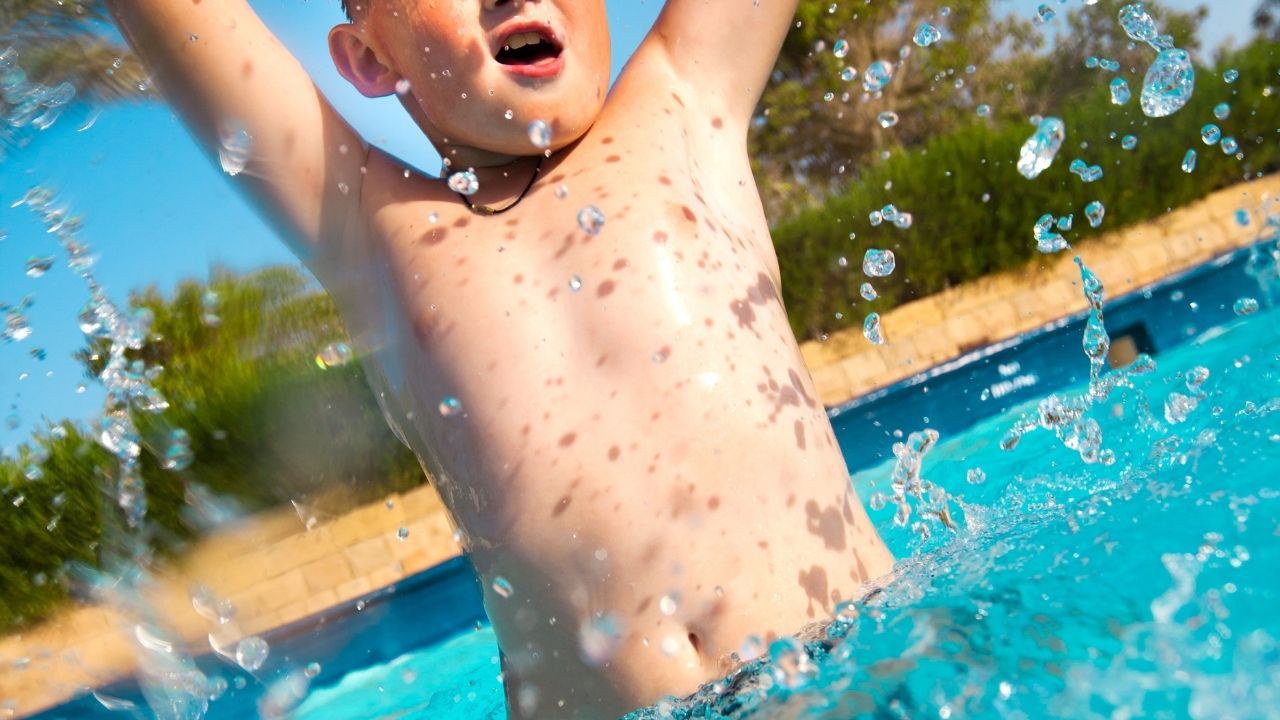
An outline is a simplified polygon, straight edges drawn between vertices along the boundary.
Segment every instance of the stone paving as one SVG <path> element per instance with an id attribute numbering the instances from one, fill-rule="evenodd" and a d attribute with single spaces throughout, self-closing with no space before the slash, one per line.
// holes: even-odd
<path id="1" fill-rule="evenodd" d="M 426 487 L 361 508 L 308 531 L 292 510 L 261 515 L 205 541 L 152 589 L 151 596 L 165 623 L 195 654 L 206 650 L 211 624 L 192 609 L 190 588 L 199 582 L 235 604 L 238 629 L 245 635 L 260 633 L 359 597 L 446 560 L 459 552 L 441 502 L 433 489 Z M 996 341 L 1030 330 L 1084 309 L 1078 273 L 1067 252 L 1021 270 L 994 275 L 894 309 L 882 317 L 888 344 L 874 347 L 856 330 L 839 332 L 822 342 L 805 343 L 801 349 L 824 402 L 832 407 Z M 37 628 L 0 640 L 0 717 L 20 717 L 60 703 L 85 686 L 98 686 L 133 673 L 136 667 L 132 629 L 124 618 L 106 609 L 80 606 Z M 1262 223 L 1258 213 L 1246 228 L 1233 219 L 1238 208 L 1255 211 L 1280 193 L 1280 176 L 1231 187 L 1154 221 L 1085 243 L 1075 249 L 1106 284 L 1109 297 L 1119 296 L 1255 240 Z"/>

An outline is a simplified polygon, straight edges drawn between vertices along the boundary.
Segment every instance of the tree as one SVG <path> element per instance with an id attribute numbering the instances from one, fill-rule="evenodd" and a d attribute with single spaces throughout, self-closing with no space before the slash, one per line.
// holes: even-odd
<path id="1" fill-rule="evenodd" d="M 1263 0 L 1256 9 L 1253 18 L 1253 25 L 1257 31 L 1273 40 L 1280 40 L 1280 0 Z"/>

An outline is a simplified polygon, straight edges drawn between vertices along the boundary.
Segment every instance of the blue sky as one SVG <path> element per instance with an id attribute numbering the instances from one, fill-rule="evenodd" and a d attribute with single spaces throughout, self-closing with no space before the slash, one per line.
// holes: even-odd
<path id="1" fill-rule="evenodd" d="M 23 210 L 7 207 L 33 184 L 50 184 L 86 221 L 83 236 L 99 257 L 96 273 L 110 295 L 122 304 L 129 290 L 154 283 L 165 289 L 184 277 L 206 277 L 212 263 L 243 269 L 295 260 L 192 143 L 168 108 L 154 104 L 109 107 L 88 130 L 79 131 L 87 113 L 65 119 L 36 137 L 30 147 L 0 162 L 0 228 L 9 236 L 0 242 L 0 303 L 16 304 L 26 295 L 35 298 L 29 316 L 34 335 L 24 342 L 0 346 L 0 451 L 8 453 L 45 418 L 91 418 L 101 404 L 101 390 L 91 381 L 83 395 L 75 390 L 84 380 L 71 354 L 83 345 L 75 319 L 87 296 L 82 282 L 63 267 L 60 251 Z M 372 141 L 427 171 L 438 169 L 438 158 L 395 100 L 366 100 L 348 88 L 332 69 L 325 45 L 326 31 L 340 19 L 336 0 L 257 0 L 253 5 L 314 76 L 323 93 Z M 609 5 L 613 33 L 615 73 L 651 24 L 661 6 L 660 0 L 612 0 Z M 1217 0 L 1201 33 L 1210 48 L 1228 37 L 1247 38 L 1250 0 Z M 59 261 L 46 276 L 34 280 L 24 275 L 27 257 L 55 255 Z M 1030 15 L 1043 0 L 1002 0 L 1008 12 Z M 1171 7 L 1194 8 L 1195 0 L 1165 0 Z M 1063 10 L 1084 0 L 1048 0 Z M 36 346 L 48 354 L 42 362 L 29 354 Z M 11 414 L 17 418 L 17 428 L 6 428 Z"/>

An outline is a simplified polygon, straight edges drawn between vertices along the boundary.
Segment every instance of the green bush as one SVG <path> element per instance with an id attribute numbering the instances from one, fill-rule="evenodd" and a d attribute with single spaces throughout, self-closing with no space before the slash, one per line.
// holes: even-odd
<path id="1" fill-rule="evenodd" d="M 1142 73 L 1125 73 L 1134 93 L 1127 106 L 1113 106 L 1107 84 L 1112 76 L 1099 70 L 1096 87 L 1079 98 L 1063 98 L 1060 116 L 1067 125 L 1067 138 L 1053 166 L 1035 180 L 1027 180 L 1015 170 L 1019 150 L 1034 128 L 1021 124 L 996 126 L 978 122 L 928 140 L 922 147 L 898 151 L 888 159 L 864 170 L 846 192 L 779 225 L 772 231 L 782 271 L 783 295 L 794 330 L 802 339 L 860 323 L 867 311 L 882 311 L 991 272 L 1015 268 L 1037 257 L 1031 228 L 1042 214 L 1075 215 L 1074 231 L 1066 235 L 1073 242 L 1153 218 L 1225 186 L 1280 167 L 1276 133 L 1280 123 L 1280 92 L 1272 92 L 1271 83 L 1280 84 L 1276 44 L 1261 40 L 1223 59 L 1216 68 L 1198 67 L 1196 92 L 1188 105 L 1170 118 L 1147 119 L 1138 107 Z M 871 280 L 881 297 L 872 303 L 861 300 L 857 288 L 867 279 L 859 269 L 867 248 L 891 248 L 897 256 L 898 270 L 889 278 Z M 1245 156 L 1242 162 L 1202 143 L 1199 130 L 1211 121 L 1236 138 Z M 869 213 L 890 203 L 915 217 L 909 230 L 869 225 Z M 1075 157 L 1104 168 L 1104 179 L 1087 185 L 1067 169 Z M 1086 203 L 1101 200 L 1108 211 L 1101 229 L 1091 229 L 1083 216 Z M 1186 150 L 1197 149 L 1200 163 L 1192 175 L 1180 171 Z M 1212 108 L 1222 101 L 1231 104 L 1230 119 L 1216 120 Z M 1139 137 L 1137 149 L 1125 152 L 1119 143 L 1127 133 Z M 1226 68 L 1238 68 L 1240 79 L 1228 85 L 1221 75 Z M 847 257 L 847 269 L 836 261 Z"/>

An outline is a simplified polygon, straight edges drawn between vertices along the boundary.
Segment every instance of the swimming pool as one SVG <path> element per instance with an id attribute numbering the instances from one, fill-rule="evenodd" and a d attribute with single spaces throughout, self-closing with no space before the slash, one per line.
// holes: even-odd
<path id="1" fill-rule="evenodd" d="M 1106 306 L 1106 320 L 1113 337 L 1136 337 L 1135 346 L 1155 356 L 1155 371 L 1135 375 L 1078 416 L 1093 419 L 1113 463 L 1085 463 L 1070 432 L 1029 431 L 1008 451 L 1009 430 L 1028 417 L 1037 428 L 1078 406 L 1089 371 L 1079 345 L 1084 318 L 1070 318 L 837 410 L 834 421 L 858 488 L 901 562 L 894 579 L 838 631 L 847 638 L 818 663 L 798 662 L 794 645 L 772 647 L 779 664 L 758 660 L 748 670 L 765 678 L 756 691 L 725 701 L 712 696 L 645 709 L 637 718 L 740 717 L 846 717 L 866 713 L 886 717 L 1073 716 L 1269 717 L 1280 713 L 1280 670 L 1273 576 L 1280 568 L 1280 482 L 1271 466 L 1280 436 L 1280 315 L 1270 310 L 1256 277 L 1259 258 L 1275 250 L 1274 240 L 1229 255 Z M 299 720 L 384 717 L 448 719 L 504 717 L 497 653 L 468 564 L 459 558 L 402 583 L 396 588 L 271 633 L 272 663 L 255 679 L 208 656 L 200 666 L 229 680 L 229 690 L 208 708 L 208 718 L 239 718 L 262 712 L 264 692 Z M 43 719 L 115 717 L 90 695 L 39 716 Z M 992 390 L 1014 367 L 1038 381 L 997 395 Z M 892 503 L 895 468 L 899 479 L 918 480 L 920 492 Z M 1245 295 L 1263 300 L 1264 310 L 1238 318 L 1232 306 Z M 958 521 L 957 531 L 947 531 L 929 511 L 945 505 Z M 102 693 L 140 704 L 136 686 L 121 684 Z M 901 527 L 892 519 L 904 502 L 913 512 Z M 307 676 L 300 671 L 313 660 L 323 663 Z M 898 458 L 888 449 L 895 441 L 904 443 Z M 913 431 L 939 430 L 938 440 Z"/>

